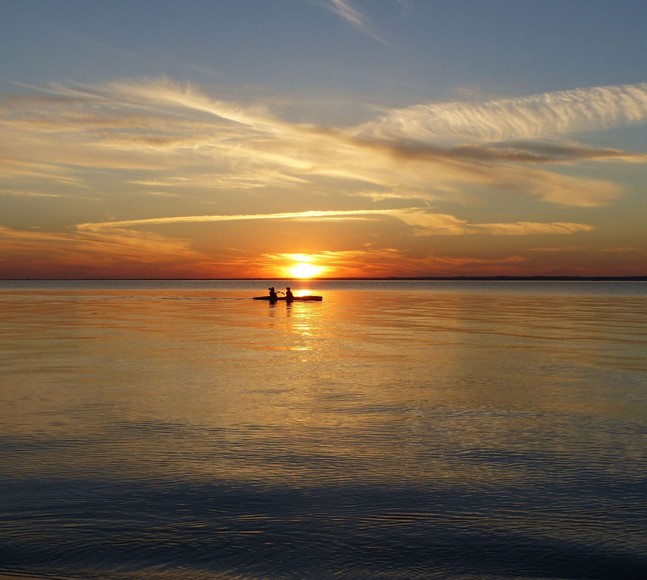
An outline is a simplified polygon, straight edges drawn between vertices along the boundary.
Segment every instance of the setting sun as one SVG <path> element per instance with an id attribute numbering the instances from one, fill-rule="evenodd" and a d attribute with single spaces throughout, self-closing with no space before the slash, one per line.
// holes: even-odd
<path id="1" fill-rule="evenodd" d="M 300 262 L 295 264 L 289 268 L 290 275 L 295 278 L 302 279 L 307 279 L 312 278 L 322 273 L 324 269 L 322 266 L 318 266 L 310 263 L 304 262 Z"/>

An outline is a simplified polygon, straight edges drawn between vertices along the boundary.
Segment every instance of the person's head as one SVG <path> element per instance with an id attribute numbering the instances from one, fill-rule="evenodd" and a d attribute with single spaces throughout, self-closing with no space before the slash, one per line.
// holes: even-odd
<path id="1" fill-rule="evenodd" d="M 286 287 L 286 290 L 290 290 L 290 287 Z"/>

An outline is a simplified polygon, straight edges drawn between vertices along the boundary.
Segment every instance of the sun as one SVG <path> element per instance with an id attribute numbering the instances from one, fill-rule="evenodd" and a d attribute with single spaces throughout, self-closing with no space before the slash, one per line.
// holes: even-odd
<path id="1" fill-rule="evenodd" d="M 309 279 L 315 277 L 320 274 L 324 271 L 324 267 L 315 265 L 315 264 L 304 262 L 298 262 L 288 268 L 289 273 L 293 278 L 302 279 Z"/>

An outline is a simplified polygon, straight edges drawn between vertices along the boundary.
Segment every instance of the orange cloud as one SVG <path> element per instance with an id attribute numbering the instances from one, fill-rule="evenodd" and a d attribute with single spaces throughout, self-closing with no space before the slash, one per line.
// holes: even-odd
<path id="1" fill-rule="evenodd" d="M 185 240 L 171 240 L 154 234 L 125 230 L 111 230 L 108 236 L 97 232 L 57 232 L 23 231 L 0 226 L 0 237 L 3 241 L 0 256 L 0 266 L 4 272 L 12 272 L 14 277 L 89 277 L 159 277 L 161 272 L 167 277 L 191 277 L 208 262 L 205 256 L 191 249 Z"/>
<path id="2" fill-rule="evenodd" d="M 527 222 L 471 224 L 450 215 L 436 213 L 423 208 L 403 208 L 398 209 L 348 210 L 315 210 L 300 212 L 286 212 L 270 214 L 210 215 L 151 218 L 78 224 L 77 229 L 81 231 L 99 231 L 112 229 L 142 226 L 196 223 L 271 220 L 303 220 L 312 221 L 336 219 L 374 219 L 382 216 L 392 218 L 416 229 L 416 235 L 471 235 L 475 234 L 508 235 L 567 234 L 582 231 L 590 231 L 594 229 L 591 225 L 564 222 L 546 223 Z"/>

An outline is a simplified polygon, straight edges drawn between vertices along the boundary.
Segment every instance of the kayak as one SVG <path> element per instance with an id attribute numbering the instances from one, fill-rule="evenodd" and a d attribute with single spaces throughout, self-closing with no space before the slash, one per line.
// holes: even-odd
<path id="1" fill-rule="evenodd" d="M 291 299 L 294 301 L 322 301 L 324 297 L 315 295 L 304 295 L 302 296 L 295 296 Z M 253 300 L 280 301 L 286 301 L 286 297 L 282 296 L 272 299 L 268 295 L 255 297 L 254 296 Z"/>
<path id="2" fill-rule="evenodd" d="M 294 296 L 292 300 L 295 301 L 322 301 L 324 297 L 316 295 L 304 295 L 302 296 Z M 262 300 L 271 301 L 270 296 L 262 296 L 254 297 L 253 300 Z M 271 300 L 273 301 L 275 300 L 282 301 L 286 301 L 286 296 L 281 296 Z"/>

